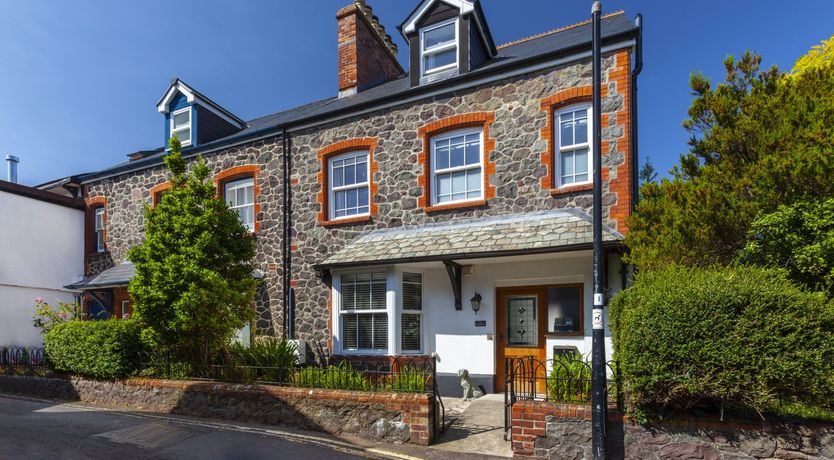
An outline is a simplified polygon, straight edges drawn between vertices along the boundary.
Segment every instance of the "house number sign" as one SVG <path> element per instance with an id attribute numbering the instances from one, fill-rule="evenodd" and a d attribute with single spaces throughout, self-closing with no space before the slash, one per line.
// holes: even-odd
<path id="1" fill-rule="evenodd" d="M 478 327 L 486 327 L 486 321 L 484 320 L 478 320 L 476 321 L 475 322 L 475 326 Z"/>

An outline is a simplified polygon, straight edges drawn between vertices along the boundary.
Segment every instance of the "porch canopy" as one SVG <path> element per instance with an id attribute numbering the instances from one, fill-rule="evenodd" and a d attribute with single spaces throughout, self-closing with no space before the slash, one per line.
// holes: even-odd
<path id="1" fill-rule="evenodd" d="M 124 287 L 128 286 L 136 271 L 135 266 L 131 261 L 124 261 L 118 265 L 108 269 L 94 276 L 88 277 L 76 283 L 66 286 L 67 289 L 82 291 Z M 263 278 L 263 272 L 255 268 L 252 273 L 253 278 L 259 280 Z"/>
<path id="2" fill-rule="evenodd" d="M 358 237 L 315 267 L 320 270 L 327 270 L 370 265 L 436 261 L 448 262 L 456 260 L 579 250 L 591 248 L 593 239 L 592 217 L 578 209 L 568 208 L 529 213 L 477 218 L 400 228 L 373 230 Z M 609 227 L 603 225 L 603 241 L 609 246 L 621 245 L 624 236 Z"/>

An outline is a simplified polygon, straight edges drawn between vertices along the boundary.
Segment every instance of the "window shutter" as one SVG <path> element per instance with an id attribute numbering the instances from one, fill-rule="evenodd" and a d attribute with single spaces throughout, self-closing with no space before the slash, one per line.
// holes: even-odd
<path id="1" fill-rule="evenodd" d="M 414 314 L 402 313 L 402 342 L 401 346 L 403 351 L 421 351 L 421 314 Z"/>
<path id="2" fill-rule="evenodd" d="M 403 310 L 422 310 L 422 274 L 416 273 L 403 273 Z"/>

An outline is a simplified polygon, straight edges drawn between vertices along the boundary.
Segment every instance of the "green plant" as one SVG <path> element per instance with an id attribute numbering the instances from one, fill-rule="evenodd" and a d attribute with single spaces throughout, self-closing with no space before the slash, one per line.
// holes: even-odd
<path id="1" fill-rule="evenodd" d="M 626 243 L 630 250 L 626 258 L 641 269 L 658 268 L 670 263 L 697 266 L 732 263 L 745 243 L 750 225 L 756 217 L 776 211 L 778 206 L 803 201 L 834 197 L 834 97 L 834 65 L 813 65 L 788 78 L 776 68 L 761 69 L 761 56 L 746 52 L 739 60 L 729 56 L 725 61 L 726 80 L 715 86 L 702 74 L 693 74 L 690 83 L 694 96 L 684 126 L 690 135 L 689 150 L 670 173 L 671 178 L 644 184 L 640 190 L 640 200 L 629 222 Z M 826 50 L 830 57 L 830 41 Z"/>
<path id="2" fill-rule="evenodd" d="M 42 335 L 48 333 L 55 325 L 64 323 L 75 320 L 81 319 L 81 309 L 79 305 L 59 302 L 57 308 L 54 308 L 46 302 L 40 297 L 35 298 L 35 313 L 33 319 L 33 326 L 41 330 Z"/>
<path id="3" fill-rule="evenodd" d="M 591 389 L 591 367 L 578 352 L 556 356 L 553 360 L 553 367 L 547 379 L 547 387 L 548 397 L 551 401 L 564 402 L 579 402 L 590 401 Z"/>
<path id="4" fill-rule="evenodd" d="M 276 383 L 288 383 L 297 362 L 297 349 L 295 344 L 285 338 L 264 337 L 256 339 L 247 347 L 235 341 L 229 348 L 229 362 L 234 366 L 251 367 L 251 379 Z"/>
<path id="5" fill-rule="evenodd" d="M 136 371 L 139 353 L 142 349 L 139 324 L 132 320 L 112 320 L 98 321 L 75 321 L 55 325 L 45 336 L 45 352 L 56 371 L 67 372 L 89 377 L 111 379 L 127 377 Z"/>
<path id="6" fill-rule="evenodd" d="M 824 200 L 794 203 L 788 206 L 781 206 L 773 213 L 758 217 L 752 224 L 748 234 L 748 242 L 741 254 L 740 258 L 744 263 L 783 268 L 787 271 L 791 279 L 803 285 L 808 289 L 826 291 L 830 297 L 834 299 L 834 197 Z"/>
<path id="7" fill-rule="evenodd" d="M 408 366 L 404 366 L 388 378 L 386 383 L 382 387 L 382 389 L 400 392 L 424 392 L 429 390 L 428 386 L 431 380 L 431 375 L 422 369 Z"/>
<path id="8" fill-rule="evenodd" d="M 215 185 L 210 179 L 211 171 L 203 159 L 198 159 L 187 174 L 187 165 L 181 154 L 179 140 L 173 137 L 170 144 L 171 151 L 164 159 L 172 186 L 155 207 L 145 209 L 145 237 L 142 243 L 130 249 L 129 258 L 135 265 L 136 273 L 129 286 L 129 292 L 134 302 L 134 317 L 144 325 L 141 337 L 151 348 L 170 352 L 174 361 L 190 363 L 205 368 L 229 342 L 235 332 L 255 316 L 251 306 L 256 287 L 253 272 L 254 242 L 234 211 L 217 195 Z"/>
<path id="9" fill-rule="evenodd" d="M 695 268 L 670 267 L 666 269 L 640 272 L 635 285 L 615 296 L 611 305 L 611 323 L 616 357 L 619 361 L 627 402 L 632 407 L 680 410 L 703 406 L 712 408 L 745 407 L 761 412 L 785 402 L 831 408 L 834 398 L 834 307 L 822 293 L 803 292 L 787 279 L 784 271 L 757 267 Z"/>
<path id="10" fill-rule="evenodd" d="M 365 375 L 362 371 L 355 370 L 348 361 L 344 361 L 337 365 L 331 365 L 323 368 L 315 367 L 304 367 L 297 370 L 293 376 L 293 385 L 297 387 L 308 388 L 336 389 L 366 391 L 374 389 L 374 385 Z"/>

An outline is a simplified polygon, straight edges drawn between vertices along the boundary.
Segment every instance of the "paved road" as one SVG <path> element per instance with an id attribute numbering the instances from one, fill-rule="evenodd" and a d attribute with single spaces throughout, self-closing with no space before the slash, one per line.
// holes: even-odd
<path id="1" fill-rule="evenodd" d="M 282 432 L 250 426 L 131 412 L 118 412 L 93 409 L 73 404 L 57 404 L 37 400 L 0 396 L 0 460 L 25 459 L 114 459 L 118 460 L 145 459 L 347 459 L 368 458 L 369 454 L 324 438 L 310 438 L 300 433 Z"/>

